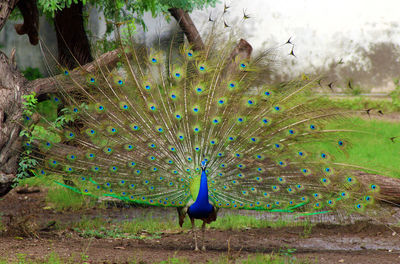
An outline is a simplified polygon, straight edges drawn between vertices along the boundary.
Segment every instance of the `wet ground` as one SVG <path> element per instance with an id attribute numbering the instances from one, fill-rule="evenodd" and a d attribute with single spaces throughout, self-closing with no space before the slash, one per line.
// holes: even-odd
<path id="1" fill-rule="evenodd" d="M 294 257 L 298 260 L 307 260 L 311 263 L 400 263 L 400 228 L 362 219 L 348 219 L 347 224 L 337 225 L 332 217 L 327 216 L 324 222 L 317 224 L 311 228 L 299 227 L 270 228 L 238 230 L 220 230 L 210 229 L 206 231 L 206 243 L 208 248 L 206 252 L 194 252 L 192 236 L 187 230 L 168 232 L 163 232 L 160 237 L 152 239 L 90 238 L 83 238 L 69 228 L 61 229 L 54 229 L 48 226 L 51 221 L 64 224 L 79 220 L 83 217 L 93 217 L 100 216 L 111 219 L 132 219 L 150 212 L 154 216 L 175 215 L 177 211 L 167 209 L 131 208 L 91 209 L 72 211 L 56 212 L 48 207 L 45 201 L 45 191 L 30 193 L 18 194 L 14 190 L 0 200 L 0 211 L 3 224 L 14 229 L 0 235 L 0 259 L 16 260 L 23 253 L 27 258 L 39 260 L 46 258 L 50 253 L 55 253 L 63 259 L 75 262 L 102 263 L 129 263 L 133 261 L 140 263 L 151 263 L 176 258 L 185 259 L 192 263 L 214 262 L 223 257 L 233 262 L 257 253 L 271 253 Z M 275 219 L 277 215 L 249 212 L 259 218 Z"/>

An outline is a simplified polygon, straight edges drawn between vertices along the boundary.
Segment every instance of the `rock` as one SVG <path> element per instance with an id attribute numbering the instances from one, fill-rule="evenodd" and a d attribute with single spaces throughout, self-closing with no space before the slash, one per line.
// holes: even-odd
<path id="1" fill-rule="evenodd" d="M 6 194 L 12 189 L 12 185 L 14 184 L 15 175 L 9 174 L 5 174 L 1 173 L 0 176 L 0 197 L 4 196 Z"/>

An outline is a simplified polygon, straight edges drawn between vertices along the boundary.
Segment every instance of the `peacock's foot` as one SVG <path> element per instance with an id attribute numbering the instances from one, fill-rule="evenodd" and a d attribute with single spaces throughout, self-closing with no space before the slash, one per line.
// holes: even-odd
<path id="1" fill-rule="evenodd" d="M 202 249 L 202 251 L 206 251 L 206 248 L 203 244 Z"/>

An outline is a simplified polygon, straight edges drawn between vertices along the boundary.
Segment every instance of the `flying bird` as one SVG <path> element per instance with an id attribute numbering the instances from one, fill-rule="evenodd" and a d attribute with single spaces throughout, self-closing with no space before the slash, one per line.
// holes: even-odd
<path id="1" fill-rule="evenodd" d="M 247 15 L 244 9 L 243 10 L 243 19 L 245 20 L 251 18 L 248 14 Z"/>
<path id="2" fill-rule="evenodd" d="M 294 45 L 293 45 L 291 50 L 289 54 L 290 55 L 296 57 L 294 53 Z"/>
<path id="3" fill-rule="evenodd" d="M 230 7 L 231 6 L 227 6 L 225 2 L 224 4 L 224 8 L 223 13 L 224 15 Z"/>

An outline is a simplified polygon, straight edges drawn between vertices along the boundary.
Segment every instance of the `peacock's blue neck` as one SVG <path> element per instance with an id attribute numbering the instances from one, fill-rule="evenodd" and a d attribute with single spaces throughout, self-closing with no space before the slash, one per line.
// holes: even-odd
<path id="1" fill-rule="evenodd" d="M 189 208 L 189 215 L 196 218 L 207 218 L 210 213 L 211 213 L 213 209 L 211 204 L 209 203 L 208 196 L 208 190 L 207 177 L 206 172 L 202 169 L 200 184 L 199 192 L 195 202 Z"/>
<path id="2" fill-rule="evenodd" d="M 209 204 L 208 197 L 208 191 L 207 176 L 205 171 L 203 170 L 201 174 L 200 186 L 198 195 L 196 201 L 197 202 L 202 205 Z"/>

